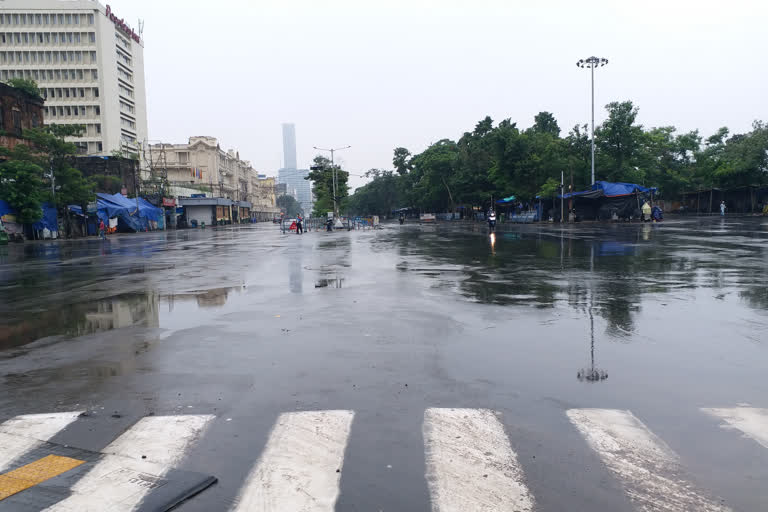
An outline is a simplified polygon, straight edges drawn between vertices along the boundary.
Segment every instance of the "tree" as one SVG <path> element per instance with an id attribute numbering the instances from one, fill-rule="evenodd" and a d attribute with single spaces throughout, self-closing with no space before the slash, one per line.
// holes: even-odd
<path id="1" fill-rule="evenodd" d="M 384 217 L 388 216 L 396 209 L 402 206 L 402 192 L 399 186 L 399 180 L 401 176 L 393 171 L 377 169 L 371 169 L 364 174 L 373 180 L 357 189 L 354 194 L 350 197 L 349 208 L 353 213 L 364 215 L 378 215 Z"/>
<path id="2" fill-rule="evenodd" d="M 337 193 L 337 200 L 341 209 L 343 209 L 344 201 L 348 195 L 348 173 L 342 170 L 338 164 L 332 165 L 329 159 L 321 155 L 317 155 L 313 161 L 314 165 L 311 166 L 311 171 L 305 179 L 309 180 L 313 182 L 313 192 L 315 196 L 315 200 L 313 210 L 313 216 L 324 216 L 328 212 L 334 210 L 333 184 L 333 170 L 336 169 Z"/>
<path id="3" fill-rule="evenodd" d="M 282 195 L 277 198 L 276 203 L 279 208 L 284 212 L 287 217 L 295 217 L 301 213 L 302 209 L 300 204 L 293 196 L 287 195 Z"/>
<path id="4" fill-rule="evenodd" d="M 638 152 L 642 142 L 643 129 L 641 125 L 636 125 L 635 122 L 639 109 L 630 101 L 612 102 L 607 105 L 608 117 L 596 132 L 595 143 L 600 149 L 599 162 L 600 178 L 609 181 L 623 181 L 642 182 L 643 174 L 638 168 Z"/>
<path id="5" fill-rule="evenodd" d="M 42 99 L 42 96 L 37 84 L 34 80 L 21 78 L 10 78 L 6 83 L 12 87 L 13 87 L 24 92 L 30 96 Z"/>
<path id="6" fill-rule="evenodd" d="M 537 114 L 534 118 L 534 125 L 531 129 L 536 133 L 542 134 L 546 133 L 551 135 L 556 138 L 558 138 L 560 134 L 560 128 L 553 114 L 544 111 Z"/>
<path id="7" fill-rule="evenodd" d="M 42 218 L 41 204 L 44 198 L 43 184 L 40 177 L 43 172 L 42 168 L 30 161 L 10 160 L 0 164 L 0 198 L 8 202 L 18 213 L 18 221 L 23 224 L 36 222 Z"/>
<path id="8" fill-rule="evenodd" d="M 66 137 L 80 137 L 84 131 L 84 125 L 59 125 L 53 124 L 37 129 L 25 130 L 24 135 L 40 153 L 31 157 L 41 168 L 52 169 L 55 179 L 56 191 L 51 200 L 62 211 L 66 213 L 66 207 L 71 204 L 78 205 L 85 208 L 88 202 L 94 199 L 94 182 L 85 179 L 80 171 L 73 167 L 74 157 L 77 153 L 77 148 L 74 143 L 66 141 Z"/>
<path id="9" fill-rule="evenodd" d="M 393 165 L 398 174 L 403 175 L 407 174 L 411 168 L 410 161 L 411 155 L 410 151 L 403 147 L 399 147 L 394 149 Z"/>

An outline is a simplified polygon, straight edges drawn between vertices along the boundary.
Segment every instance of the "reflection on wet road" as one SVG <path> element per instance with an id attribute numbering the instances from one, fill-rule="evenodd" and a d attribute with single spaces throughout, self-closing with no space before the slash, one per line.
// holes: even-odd
<path id="1" fill-rule="evenodd" d="M 719 410 L 733 422 L 731 410 L 768 407 L 768 286 L 768 220 L 719 218 L 630 225 L 519 226 L 490 235 L 484 227 L 387 225 L 382 230 L 284 235 L 272 226 L 184 231 L 115 237 L 104 243 L 96 240 L 0 246 L 0 408 L 5 415 L 88 409 L 93 412 L 88 429 L 70 431 L 66 442 L 98 450 L 135 419 L 151 414 L 205 414 L 219 417 L 200 446 L 186 456 L 183 468 L 215 472 L 221 484 L 181 507 L 185 510 L 225 510 L 245 488 L 254 461 L 268 441 L 275 418 L 291 411 L 355 412 L 351 430 L 345 425 L 339 450 L 349 452 L 339 482 L 338 510 L 427 510 L 443 473 L 441 454 L 470 448 L 445 442 L 421 424 L 461 429 L 446 408 L 464 408 L 478 431 L 491 427 L 528 479 L 520 492 L 540 510 L 632 510 L 622 491 L 642 482 L 620 482 L 621 465 L 592 446 L 597 429 L 630 445 L 605 419 L 619 418 L 647 437 L 661 436 L 680 456 L 700 489 L 713 489 L 736 510 L 758 510 L 768 495 L 759 483 L 768 477 L 768 454 L 758 453 L 737 436 L 727 438 L 700 410 Z M 423 484 L 425 473 L 437 475 L 432 487 Z M 577 467 L 604 468 L 583 473 Z M 709 504 L 706 493 L 694 497 Z"/>

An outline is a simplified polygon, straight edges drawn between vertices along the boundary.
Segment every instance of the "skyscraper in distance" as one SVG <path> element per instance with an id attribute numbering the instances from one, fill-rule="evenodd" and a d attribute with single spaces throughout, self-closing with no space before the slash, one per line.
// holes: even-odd
<path id="1" fill-rule="evenodd" d="M 295 125 L 292 123 L 282 123 L 283 144 L 284 160 L 283 167 L 287 169 L 297 169 L 296 146 Z"/>
<path id="2" fill-rule="evenodd" d="M 309 175 L 309 169 L 298 169 L 296 154 L 296 143 L 295 126 L 291 123 L 282 123 L 284 165 L 278 172 L 278 183 L 286 185 L 286 193 L 293 195 L 300 204 L 306 216 L 311 213 L 313 204 L 312 197 L 311 182 L 305 178 Z"/>

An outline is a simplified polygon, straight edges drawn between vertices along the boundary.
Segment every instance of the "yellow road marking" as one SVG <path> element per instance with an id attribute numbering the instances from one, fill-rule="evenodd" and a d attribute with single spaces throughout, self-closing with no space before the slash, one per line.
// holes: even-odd
<path id="1" fill-rule="evenodd" d="M 62 456 L 52 455 L 48 456 L 4 474 L 0 476 L 0 501 L 8 497 L 70 470 L 84 463 L 84 461 Z"/>

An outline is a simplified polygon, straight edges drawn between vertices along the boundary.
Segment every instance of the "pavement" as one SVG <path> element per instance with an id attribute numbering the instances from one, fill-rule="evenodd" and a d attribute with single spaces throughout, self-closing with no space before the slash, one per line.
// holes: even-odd
<path id="1" fill-rule="evenodd" d="M 0 512 L 35 503 L 48 510 L 161 510 L 218 480 L 178 506 L 176 510 L 429 511 L 761 511 L 768 501 L 768 380 L 764 379 L 768 356 L 768 219 L 676 218 L 661 224 L 521 225 L 490 236 L 484 226 L 387 224 L 380 230 L 282 235 L 273 224 L 144 234 L 122 237 L 0 247 L 0 438 Z"/>

